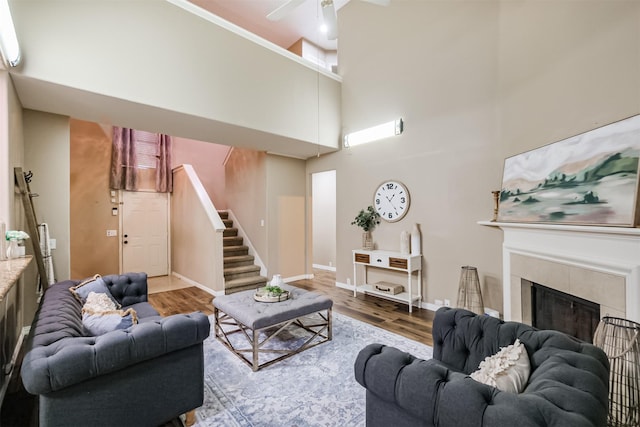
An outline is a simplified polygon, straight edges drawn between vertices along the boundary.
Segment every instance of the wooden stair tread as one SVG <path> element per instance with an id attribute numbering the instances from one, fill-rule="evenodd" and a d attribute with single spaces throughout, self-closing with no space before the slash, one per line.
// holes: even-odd
<path id="1" fill-rule="evenodd" d="M 268 280 L 265 276 L 257 276 L 247 277 L 230 280 L 225 282 L 225 289 L 232 289 L 245 286 L 252 286 L 257 287 L 266 284 Z"/>
<path id="2" fill-rule="evenodd" d="M 236 255 L 224 256 L 223 258 L 224 265 L 246 262 L 254 263 L 255 257 L 251 255 L 245 254 L 247 255 Z"/>
<path id="3" fill-rule="evenodd" d="M 255 265 L 247 265 L 243 266 L 231 267 L 224 268 L 224 275 L 251 272 L 255 271 L 258 272 L 260 271 L 260 267 Z"/>

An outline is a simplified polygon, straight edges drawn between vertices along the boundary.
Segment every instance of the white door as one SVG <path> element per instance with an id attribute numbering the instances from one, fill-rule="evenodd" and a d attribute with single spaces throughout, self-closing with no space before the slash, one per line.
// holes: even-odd
<path id="1" fill-rule="evenodd" d="M 146 272 L 149 277 L 167 275 L 168 271 L 168 193 L 144 192 L 123 192 L 121 241 L 122 245 L 122 272 Z"/>

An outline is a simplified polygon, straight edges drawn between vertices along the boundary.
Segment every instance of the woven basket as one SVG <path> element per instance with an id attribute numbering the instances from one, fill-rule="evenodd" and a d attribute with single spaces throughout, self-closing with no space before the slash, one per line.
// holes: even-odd
<path id="1" fill-rule="evenodd" d="M 602 318 L 595 332 L 593 341 L 595 345 L 603 349 L 607 355 L 610 363 L 609 406 L 608 426 L 617 427 L 636 427 L 640 425 L 640 324 L 629 320 L 606 316 Z"/>

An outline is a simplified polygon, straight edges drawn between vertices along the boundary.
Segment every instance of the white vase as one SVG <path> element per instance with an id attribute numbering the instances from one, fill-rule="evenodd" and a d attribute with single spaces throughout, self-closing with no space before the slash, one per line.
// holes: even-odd
<path id="1" fill-rule="evenodd" d="M 419 255 L 421 252 L 421 235 L 419 227 L 417 223 L 413 225 L 413 228 L 411 234 L 411 255 Z"/>
<path id="2" fill-rule="evenodd" d="M 400 250 L 401 254 L 406 255 L 410 254 L 410 242 L 411 236 L 409 232 L 407 231 L 403 231 L 401 232 L 400 241 Z"/>
<path id="3" fill-rule="evenodd" d="M 6 226 L 4 222 L 0 220 L 0 260 L 5 260 L 6 258 L 6 250 L 5 246 L 6 238 Z"/>
<path id="4" fill-rule="evenodd" d="M 6 255 L 8 259 L 12 259 L 20 257 L 19 252 L 18 243 L 16 239 L 11 239 L 7 248 Z"/>

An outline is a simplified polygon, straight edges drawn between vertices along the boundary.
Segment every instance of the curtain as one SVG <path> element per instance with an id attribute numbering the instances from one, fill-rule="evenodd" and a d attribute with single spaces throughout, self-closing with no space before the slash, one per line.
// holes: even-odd
<path id="1" fill-rule="evenodd" d="M 135 132 L 133 129 L 117 127 L 113 126 L 110 184 L 111 189 L 120 189 L 133 191 L 137 190 L 137 167 L 135 145 Z"/>
<path id="2" fill-rule="evenodd" d="M 169 135 L 159 134 L 158 149 L 158 160 L 156 168 L 156 192 L 172 192 L 172 139 Z"/>

